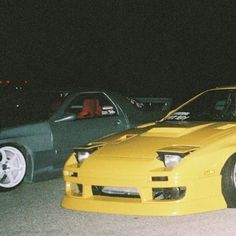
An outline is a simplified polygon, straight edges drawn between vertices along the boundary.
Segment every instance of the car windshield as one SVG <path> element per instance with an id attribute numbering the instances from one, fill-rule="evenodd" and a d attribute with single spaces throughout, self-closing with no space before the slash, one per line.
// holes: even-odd
<path id="1" fill-rule="evenodd" d="M 225 121 L 236 121 L 236 90 L 223 89 L 219 90 L 213 90 L 205 92 L 170 115 L 164 120 L 168 121 L 206 121 L 210 122 Z"/>
<path id="2" fill-rule="evenodd" d="M 64 92 L 58 92 L 38 91 L 36 92 L 18 92 L 0 100 L 1 124 L 1 128 L 6 127 L 19 125 L 46 120 L 58 109 L 64 100 L 68 93 Z"/>

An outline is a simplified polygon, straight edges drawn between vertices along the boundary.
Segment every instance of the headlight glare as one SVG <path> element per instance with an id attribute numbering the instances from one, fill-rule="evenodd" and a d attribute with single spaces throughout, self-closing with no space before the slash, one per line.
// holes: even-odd
<path id="1" fill-rule="evenodd" d="M 87 151 L 79 151 L 79 149 L 76 153 L 76 158 L 79 164 L 80 163 L 81 163 L 90 156 L 90 153 Z"/>
<path id="2" fill-rule="evenodd" d="M 174 154 L 164 154 L 164 163 L 166 167 L 172 168 L 176 166 L 181 160 L 182 159 L 180 155 Z"/>
<path id="3" fill-rule="evenodd" d="M 162 161 L 164 163 L 165 167 L 169 168 L 173 168 L 177 166 L 181 161 L 188 153 L 180 153 L 164 152 L 157 152 L 158 154 L 158 159 Z"/>
<path id="4" fill-rule="evenodd" d="M 76 159 L 79 164 L 82 164 L 84 160 L 86 160 L 90 155 L 101 147 L 101 145 L 97 145 L 95 146 L 87 146 L 79 148 L 74 148 L 74 151 Z"/>

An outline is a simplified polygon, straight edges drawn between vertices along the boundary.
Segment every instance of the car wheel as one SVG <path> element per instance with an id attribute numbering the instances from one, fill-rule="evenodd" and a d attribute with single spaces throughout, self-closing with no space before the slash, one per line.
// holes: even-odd
<path id="1" fill-rule="evenodd" d="M 26 173 L 26 161 L 24 156 L 22 152 L 18 149 L 12 146 L 2 146 L 4 147 L 0 147 L 0 189 L 1 191 L 5 190 L 5 191 L 14 189 L 15 188 L 22 182 Z"/>
<path id="2" fill-rule="evenodd" d="M 229 158 L 225 164 L 222 170 L 222 192 L 228 207 L 231 208 L 235 208 L 236 206 L 236 156 L 232 156 L 234 157 Z"/>

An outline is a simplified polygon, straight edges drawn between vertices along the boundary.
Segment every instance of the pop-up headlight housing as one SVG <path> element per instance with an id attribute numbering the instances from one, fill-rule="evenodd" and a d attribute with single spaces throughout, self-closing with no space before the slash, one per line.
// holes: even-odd
<path id="1" fill-rule="evenodd" d="M 177 166 L 185 156 L 194 151 L 198 148 L 194 146 L 170 146 L 172 147 L 168 147 L 161 149 L 157 150 L 158 156 L 157 158 L 162 161 L 167 168 L 173 168 Z"/>
<path id="2" fill-rule="evenodd" d="M 172 168 L 178 165 L 178 164 L 182 159 L 184 156 L 183 154 L 175 153 L 158 153 L 159 158 L 157 158 L 164 162 L 165 167 Z"/>
<path id="3" fill-rule="evenodd" d="M 93 145 L 93 143 L 88 145 L 87 146 L 75 148 L 74 149 L 75 156 L 78 163 L 78 164 L 82 164 L 84 161 L 85 160 L 94 152 L 103 146 L 105 144 L 98 143 L 100 144 L 94 143 Z"/>

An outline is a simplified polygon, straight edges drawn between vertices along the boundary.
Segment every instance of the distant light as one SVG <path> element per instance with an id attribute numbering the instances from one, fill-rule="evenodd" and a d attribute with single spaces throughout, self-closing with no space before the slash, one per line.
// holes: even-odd
<path id="1" fill-rule="evenodd" d="M 20 86 L 16 86 L 15 89 L 18 90 L 22 90 L 24 88 Z"/>
<path id="2" fill-rule="evenodd" d="M 6 84 L 10 84 L 10 80 L 6 80 Z"/>

